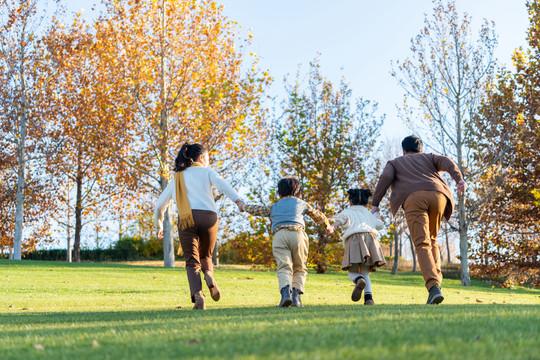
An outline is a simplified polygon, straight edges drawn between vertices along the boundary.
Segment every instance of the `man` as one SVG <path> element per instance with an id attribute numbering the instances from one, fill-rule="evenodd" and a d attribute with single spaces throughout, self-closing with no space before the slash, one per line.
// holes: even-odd
<path id="1" fill-rule="evenodd" d="M 414 244 L 422 274 L 429 292 L 427 304 L 440 304 L 444 299 L 441 290 L 442 275 L 440 263 L 440 255 L 437 240 L 437 236 L 443 216 L 449 221 L 454 207 L 454 199 L 448 186 L 438 172 L 443 171 L 448 172 L 456 182 L 459 194 L 463 194 L 467 186 L 456 164 L 449 157 L 432 154 L 424 154 L 422 140 L 414 134 L 405 138 L 402 142 L 403 155 L 387 163 L 378 181 L 372 201 L 372 213 L 379 212 L 378 207 L 388 188 L 391 188 L 390 206 L 393 216 L 403 206 L 408 227 Z"/>

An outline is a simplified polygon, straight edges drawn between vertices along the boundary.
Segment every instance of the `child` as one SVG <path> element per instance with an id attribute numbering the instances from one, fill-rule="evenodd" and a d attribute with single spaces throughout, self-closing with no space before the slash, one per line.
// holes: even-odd
<path id="1" fill-rule="evenodd" d="M 301 194 L 300 182 L 294 178 L 283 178 L 277 183 L 280 200 L 270 206 L 244 205 L 242 210 L 254 215 L 270 217 L 272 221 L 272 231 L 274 235 L 272 244 L 273 254 L 277 263 L 277 273 L 281 297 L 278 307 L 286 307 L 291 306 L 302 307 L 300 295 L 304 293 L 304 286 L 307 274 L 307 264 L 309 240 L 305 232 L 304 214 L 308 215 L 317 223 L 326 227 L 327 231 L 331 230 L 330 225 L 325 215 L 314 208 L 309 204 L 298 198 Z M 292 300 L 291 297 L 291 284 L 292 286 Z"/>
<path id="2" fill-rule="evenodd" d="M 376 267 L 380 267 L 386 263 L 379 241 L 377 239 L 378 230 L 382 229 L 383 225 L 382 221 L 368 210 L 365 206 L 368 202 L 368 198 L 373 195 L 369 189 L 349 189 L 348 194 L 349 202 L 351 206 L 340 213 L 335 219 L 332 228 L 342 226 L 345 230 L 343 236 L 343 243 L 345 248 L 342 269 L 348 271 L 349 278 L 356 284 L 351 297 L 353 301 L 359 301 L 364 289 L 364 305 L 374 305 L 372 294 L 371 283 L 369 276 L 369 271 L 375 271 Z"/>

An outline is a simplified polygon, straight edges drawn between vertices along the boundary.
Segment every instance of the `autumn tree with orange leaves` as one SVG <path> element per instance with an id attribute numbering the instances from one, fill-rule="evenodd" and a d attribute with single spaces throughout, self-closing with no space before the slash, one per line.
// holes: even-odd
<path id="1" fill-rule="evenodd" d="M 57 197 L 64 210 L 73 213 L 74 227 L 73 261 L 80 262 L 80 246 L 83 226 L 90 221 L 96 222 L 108 214 L 107 210 L 116 195 L 125 195 L 130 187 L 134 187 L 130 177 L 123 174 L 123 168 L 119 166 L 116 157 L 126 148 L 129 142 L 125 131 L 131 117 L 126 112 L 124 98 L 127 90 L 123 87 L 124 83 L 112 84 L 111 80 L 115 78 L 112 69 L 107 66 L 111 52 L 109 38 L 103 39 L 95 36 L 95 30 L 77 15 L 72 25 L 67 28 L 57 22 L 45 39 L 48 51 L 48 68 L 42 71 L 52 71 L 54 80 L 49 83 L 47 94 L 48 105 L 51 110 L 48 119 L 52 129 L 50 132 L 51 144 L 56 150 L 53 156 L 48 157 L 48 171 L 58 179 Z M 59 220 L 69 231 L 72 223 Z M 74 197 L 70 192 L 74 188 Z"/>
<path id="2" fill-rule="evenodd" d="M 513 57 L 515 71 L 502 69 L 475 119 L 474 127 L 477 151 L 475 160 L 480 164 L 489 164 L 478 185 L 477 194 L 490 199 L 475 214 L 480 220 L 475 229 L 477 236 L 472 248 L 475 262 L 473 269 L 476 274 L 502 278 L 511 283 L 529 283 L 538 286 L 540 281 L 540 122 L 538 115 L 540 108 L 540 7 L 538 1 L 529 1 L 527 5 L 529 13 L 530 24 L 527 35 L 529 50 L 517 49 Z"/>
<path id="3" fill-rule="evenodd" d="M 154 196 L 164 189 L 172 175 L 170 166 L 183 142 L 201 142 L 208 145 L 214 168 L 231 179 L 240 179 L 245 171 L 243 159 L 253 152 L 265 139 L 261 106 L 263 91 L 270 79 L 267 73 L 261 73 L 257 68 L 256 56 L 249 64 L 243 64 L 246 56 L 236 24 L 225 17 L 220 6 L 213 1 L 163 0 L 155 1 L 105 2 L 105 14 L 96 22 L 97 37 L 107 37 L 114 46 L 108 65 L 115 73 L 109 83 L 127 85 L 129 98 L 123 104 L 133 116 L 125 130 L 131 140 L 128 151 L 118 156 L 118 161 L 138 182 L 140 191 Z M 174 252 L 172 242 L 172 223 L 169 208 L 164 217 L 164 266 L 174 266 Z"/>

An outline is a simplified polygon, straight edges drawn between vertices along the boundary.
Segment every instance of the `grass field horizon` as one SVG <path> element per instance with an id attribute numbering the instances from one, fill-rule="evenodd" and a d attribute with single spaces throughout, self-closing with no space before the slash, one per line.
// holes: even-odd
<path id="1" fill-rule="evenodd" d="M 444 280 L 443 287 L 445 301 L 439 306 L 424 306 L 427 294 L 420 274 L 408 272 L 392 276 L 386 268 L 371 275 L 376 306 L 368 307 L 350 300 L 352 285 L 343 271 L 320 275 L 310 272 L 303 298 L 304 308 L 275 308 L 280 296 L 274 271 L 251 271 L 247 269 L 225 266 L 216 269 L 216 278 L 224 295 L 219 302 L 214 302 L 207 296 L 208 311 L 192 311 L 185 269 L 110 263 L 72 263 L 0 260 L 0 359 L 57 359 L 77 357 L 87 359 L 141 359 L 181 357 L 224 359 L 329 359 L 345 357 L 383 359 L 433 358 L 446 359 L 478 358 L 501 359 L 538 359 L 540 351 L 540 290 L 525 288 L 506 289 L 492 288 L 491 284 L 473 281 L 471 287 L 461 287 L 459 280 Z"/>

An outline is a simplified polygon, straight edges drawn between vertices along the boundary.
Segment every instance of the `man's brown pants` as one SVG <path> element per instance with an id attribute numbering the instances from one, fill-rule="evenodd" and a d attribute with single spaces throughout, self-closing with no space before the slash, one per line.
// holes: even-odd
<path id="1" fill-rule="evenodd" d="M 202 268 L 203 273 L 212 275 L 213 271 L 212 255 L 216 243 L 218 230 L 218 217 L 216 212 L 204 210 L 192 210 L 192 213 L 195 225 L 193 227 L 183 230 L 179 230 L 180 243 L 183 251 L 186 263 L 186 269 L 192 300 L 195 293 L 202 290 L 200 271 Z"/>
<path id="2" fill-rule="evenodd" d="M 437 236 L 446 206 L 447 202 L 447 198 L 442 193 L 435 191 L 420 190 L 409 195 L 403 204 L 406 219 L 412 240 L 414 244 L 421 271 L 425 281 L 425 285 L 428 290 L 435 285 L 441 285 L 442 281 L 441 262 L 439 248 L 437 242 Z"/>

